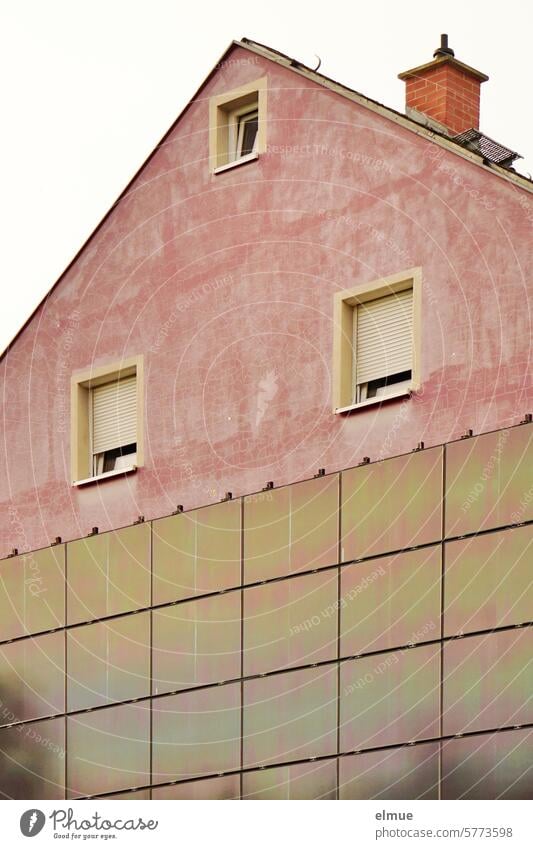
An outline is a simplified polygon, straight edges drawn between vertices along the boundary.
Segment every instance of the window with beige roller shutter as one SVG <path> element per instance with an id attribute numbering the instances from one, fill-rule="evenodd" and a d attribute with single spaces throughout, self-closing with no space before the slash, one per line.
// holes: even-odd
<path id="1" fill-rule="evenodd" d="M 395 392 L 410 383 L 413 363 L 413 292 L 411 288 L 397 293 L 359 304 L 354 309 L 354 399 L 356 403 L 370 398 Z"/>
<path id="2" fill-rule="evenodd" d="M 136 376 L 132 375 L 126 378 L 112 381 L 91 389 L 91 450 L 93 461 L 93 475 L 121 468 L 135 462 L 137 435 L 137 393 Z"/>

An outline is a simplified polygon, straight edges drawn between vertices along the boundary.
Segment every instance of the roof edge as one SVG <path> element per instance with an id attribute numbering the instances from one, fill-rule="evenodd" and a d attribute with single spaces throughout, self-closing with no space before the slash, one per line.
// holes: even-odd
<path id="1" fill-rule="evenodd" d="M 463 148 L 448 135 L 427 128 L 406 115 L 358 92 L 312 69 L 300 62 L 257 42 L 245 39 L 236 44 L 279 64 L 354 102 L 429 140 L 460 157 L 513 184 L 529 193 L 533 193 L 533 180 L 525 176 L 492 163 L 484 163 L 481 156 Z"/>

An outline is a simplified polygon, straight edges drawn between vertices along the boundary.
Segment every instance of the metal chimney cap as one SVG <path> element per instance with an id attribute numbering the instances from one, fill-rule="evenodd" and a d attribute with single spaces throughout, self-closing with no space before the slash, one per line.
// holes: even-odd
<path id="1" fill-rule="evenodd" d="M 454 57 L 455 55 L 453 50 L 448 45 L 448 34 L 441 34 L 441 42 L 440 47 L 435 50 L 433 54 L 434 58 L 441 56 L 449 56 Z"/>

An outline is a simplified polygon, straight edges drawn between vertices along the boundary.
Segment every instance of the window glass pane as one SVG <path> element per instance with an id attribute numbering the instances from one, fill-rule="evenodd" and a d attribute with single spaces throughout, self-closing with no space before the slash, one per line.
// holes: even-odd
<path id="1" fill-rule="evenodd" d="M 440 608 L 441 550 L 439 546 L 341 567 L 341 655 L 346 656 L 432 640 L 440 638 Z"/>
<path id="2" fill-rule="evenodd" d="M 533 426 L 523 425 L 448 444 L 446 451 L 446 536 L 457 536 L 487 528 L 527 521 L 533 519 L 533 507 L 531 469 L 533 465 Z"/>
<path id="3" fill-rule="evenodd" d="M 423 646 L 362 658 L 341 663 L 340 707 L 341 719 L 340 737 L 342 752 L 435 737 L 439 735 L 439 701 L 440 667 L 438 646 Z"/>
<path id="4" fill-rule="evenodd" d="M 338 559 L 338 475 L 333 475 L 249 496 L 244 499 L 245 550 L 245 582 L 250 583 L 336 563 Z"/>
<path id="5" fill-rule="evenodd" d="M 239 590 L 225 594 L 213 596 L 160 609 L 153 612 L 153 693 L 157 694 L 208 683 L 219 682 L 241 677 L 241 594 Z"/>
<path id="6" fill-rule="evenodd" d="M 516 630 L 499 632 L 448 642 L 444 647 L 444 672 L 443 719 L 445 735 L 528 723 L 533 721 L 533 652 L 532 627 Z"/>
<path id="7" fill-rule="evenodd" d="M 191 781 L 152 789 L 152 800 L 168 800 L 172 799 L 181 800 L 224 800 L 240 798 L 240 774 L 234 774 L 217 778 Z"/>
<path id="8" fill-rule="evenodd" d="M 24 639 L 0 647 L 0 725 L 57 714 L 64 712 L 64 632 L 58 632 L 37 637 Z"/>
<path id="9" fill-rule="evenodd" d="M 256 111 L 252 116 L 243 116 L 242 120 L 244 125 L 243 128 L 239 128 L 239 134 L 242 135 L 242 142 L 240 151 L 238 151 L 238 155 L 245 156 L 253 151 L 258 128 L 258 115 Z"/>
<path id="10" fill-rule="evenodd" d="M 67 632 L 67 703 L 69 711 L 81 709 L 150 695 L 150 613 L 143 613 L 72 629 Z"/>
<path id="11" fill-rule="evenodd" d="M 60 545 L 5 560 L 0 563 L 0 640 L 6 640 L 27 634 L 50 630 L 65 625 L 64 563 L 64 546 Z"/>
<path id="12" fill-rule="evenodd" d="M 339 798 L 347 800 L 364 799 L 396 799 L 401 800 L 438 799 L 439 765 L 439 746 L 433 743 L 364 753 L 339 758 Z"/>
<path id="13" fill-rule="evenodd" d="M 439 540 L 441 535 L 442 469 L 442 447 L 426 450 L 354 468 L 342 473 L 342 514 L 341 559 L 345 561 L 362 557 L 415 546 Z"/>
<path id="14" fill-rule="evenodd" d="M 149 702 L 116 706 L 67 718 L 67 739 L 68 743 L 67 768 L 68 798 L 97 794 L 109 793 L 118 790 L 139 787 L 150 783 L 150 709 Z"/>
<path id="15" fill-rule="evenodd" d="M 272 768 L 243 774 L 243 799 L 280 800 L 323 800 L 336 798 L 337 770 L 337 764 L 336 759 L 324 761 Z"/>
<path id="16" fill-rule="evenodd" d="M 67 604 L 68 625 L 148 607 L 150 603 L 150 523 L 145 523 L 69 543 L 67 549 L 67 583 L 68 587 Z"/>
<path id="17" fill-rule="evenodd" d="M 338 584 L 337 569 L 322 573 L 306 575 L 253 587 L 244 591 L 244 643 L 245 647 L 244 664 L 244 675 L 251 675 L 290 666 L 304 665 L 337 658 Z"/>
<path id="18" fill-rule="evenodd" d="M 446 545 L 445 587 L 445 605 L 444 626 L 446 635 L 458 634 L 533 621 L 533 582 L 531 568 L 533 557 L 533 538 L 530 525 L 451 542 Z"/>
<path id="19" fill-rule="evenodd" d="M 230 501 L 153 522 L 154 594 L 154 605 L 241 585 L 241 562 L 240 501 Z"/>
<path id="20" fill-rule="evenodd" d="M 337 701 L 337 666 L 333 665 L 275 675 L 244 682 L 244 765 L 250 766 L 287 761 L 336 753 Z"/>
<path id="21" fill-rule="evenodd" d="M 218 773 L 238 769 L 240 764 L 240 742 L 241 704 L 240 693 L 241 685 L 237 683 L 224 686 L 207 688 L 153 700 L 153 764 L 154 782 L 163 782 L 181 778 L 190 778 L 204 774 Z"/>
<path id="22" fill-rule="evenodd" d="M 65 764 L 65 719 L 60 718 L 7 728 L 0 729 L 0 799 L 64 799 Z"/>
<path id="23" fill-rule="evenodd" d="M 533 729 L 524 729 L 498 732 L 443 742 L 442 751 L 442 799 L 533 799 Z"/>

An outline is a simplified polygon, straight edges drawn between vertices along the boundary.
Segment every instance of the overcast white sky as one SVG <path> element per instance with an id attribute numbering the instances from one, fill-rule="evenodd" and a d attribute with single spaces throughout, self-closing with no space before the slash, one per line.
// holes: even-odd
<path id="1" fill-rule="evenodd" d="M 0 198 L 1 231 L 2 307 L 0 314 L 0 352 L 4 349 L 203 80 L 231 40 L 246 35 L 314 66 L 316 53 L 322 58 L 322 72 L 389 106 L 403 111 L 404 87 L 396 73 L 430 60 L 442 32 L 447 32 L 457 57 L 491 76 L 482 88 L 481 130 L 524 155 L 518 170 L 533 173 L 533 119 L 531 107 L 533 5 L 530 0 L 516 0 L 509 7 L 487 0 L 483 3 L 452 0 L 434 5 L 428 0 L 373 0 L 368 4 L 353 0 L 270 0 L 266 3 L 159 0 L 5 0 L 0 7 L 3 131 L 0 135 L 2 186 Z"/>

